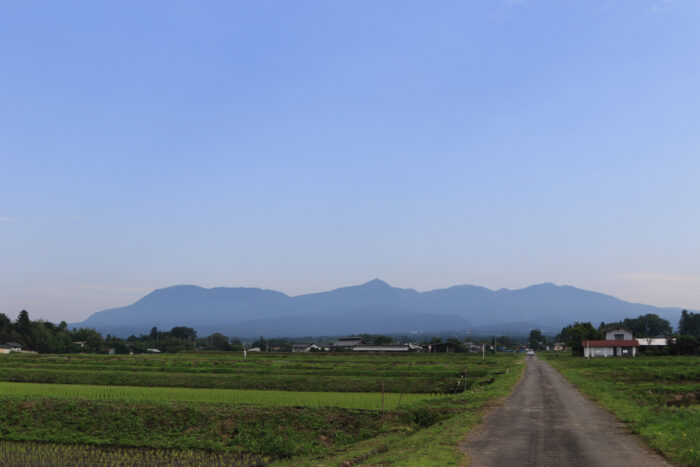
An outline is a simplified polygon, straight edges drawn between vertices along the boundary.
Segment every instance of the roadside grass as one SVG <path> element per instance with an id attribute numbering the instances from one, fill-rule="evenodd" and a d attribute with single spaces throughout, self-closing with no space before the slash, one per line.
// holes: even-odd
<path id="1" fill-rule="evenodd" d="M 700 465 L 700 360 L 696 357 L 673 357 L 597 358 L 589 360 L 578 357 L 539 353 L 551 364 L 584 393 L 610 411 L 620 420 L 628 425 L 632 432 L 639 434 L 650 446 L 674 462 L 682 465 L 695 466 Z"/>

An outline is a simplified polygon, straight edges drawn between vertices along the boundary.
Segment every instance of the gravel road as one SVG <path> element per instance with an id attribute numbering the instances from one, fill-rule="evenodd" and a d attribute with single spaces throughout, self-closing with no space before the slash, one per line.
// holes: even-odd
<path id="1" fill-rule="evenodd" d="M 523 378 L 502 406 L 496 408 L 487 413 L 483 424 L 469 435 L 459 446 L 471 457 L 473 467 L 562 466 L 667 466 L 671 465 L 659 456 L 651 452 L 636 438 L 625 431 L 624 425 L 594 403 L 585 398 L 550 365 L 530 355 Z"/>

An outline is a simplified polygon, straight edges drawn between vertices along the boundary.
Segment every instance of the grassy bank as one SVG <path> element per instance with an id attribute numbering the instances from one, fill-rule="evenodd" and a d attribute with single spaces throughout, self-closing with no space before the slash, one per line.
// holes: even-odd
<path id="1" fill-rule="evenodd" d="M 625 358 L 596 358 L 589 360 L 583 358 L 543 353 L 539 355 L 547 360 L 584 393 L 610 411 L 629 426 L 632 432 L 639 434 L 649 445 L 676 463 L 691 466 L 700 466 L 700 360 L 696 357 L 647 357 Z"/>

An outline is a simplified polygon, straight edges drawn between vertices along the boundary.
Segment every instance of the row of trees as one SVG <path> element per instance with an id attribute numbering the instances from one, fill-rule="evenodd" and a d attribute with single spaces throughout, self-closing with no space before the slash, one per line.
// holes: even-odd
<path id="1" fill-rule="evenodd" d="M 32 322 L 27 311 L 22 310 L 14 322 L 4 314 L 0 313 L 0 342 L 15 342 L 25 348 L 44 353 L 68 353 L 81 351 L 100 352 L 104 346 L 104 341 L 101 335 L 93 329 L 85 329 L 85 328 L 69 330 L 65 321 L 63 321 L 57 325 L 50 322 L 38 320 Z M 84 342 L 82 348 L 74 342 Z"/>
<path id="2" fill-rule="evenodd" d="M 144 353 L 151 349 L 157 349 L 162 352 L 173 352 L 196 349 L 228 351 L 242 350 L 244 345 L 238 340 L 229 338 L 219 333 L 215 333 L 207 337 L 198 338 L 195 329 L 182 326 L 173 327 L 170 331 L 161 331 L 154 327 L 148 335 L 131 336 L 125 340 L 108 334 L 104 338 L 98 331 L 88 328 L 68 329 L 66 321 L 56 324 L 41 320 L 32 321 L 27 311 L 23 309 L 14 321 L 0 312 L 0 343 L 13 342 L 20 344 L 23 349 L 32 350 L 42 353 L 75 353 L 79 352 L 100 353 L 112 348 L 116 354 Z"/>

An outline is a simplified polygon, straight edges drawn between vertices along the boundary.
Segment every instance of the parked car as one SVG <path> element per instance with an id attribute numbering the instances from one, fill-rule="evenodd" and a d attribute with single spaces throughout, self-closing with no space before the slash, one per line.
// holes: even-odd
<path id="1" fill-rule="evenodd" d="M 529 356 L 534 356 L 535 354 L 534 350 L 530 349 L 527 349 L 526 351 L 526 355 Z"/>

